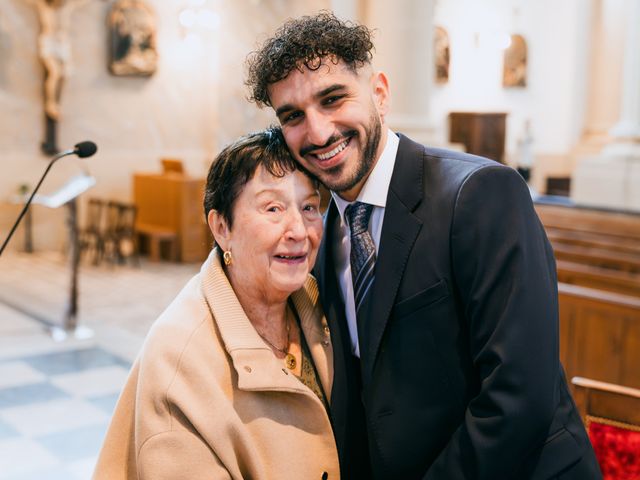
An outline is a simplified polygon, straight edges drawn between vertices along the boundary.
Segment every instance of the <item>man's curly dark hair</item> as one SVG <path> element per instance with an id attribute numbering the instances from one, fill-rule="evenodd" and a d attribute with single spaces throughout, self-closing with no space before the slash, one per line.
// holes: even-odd
<path id="1" fill-rule="evenodd" d="M 371 39 L 372 33 L 367 27 L 338 19 L 332 12 L 323 11 L 314 16 L 305 16 L 287 21 L 275 32 L 274 36 L 265 41 L 259 50 L 252 52 L 247 59 L 248 72 L 246 84 L 251 89 L 250 100 L 260 106 L 271 105 L 267 89 L 269 85 L 285 78 L 295 68 L 301 71 L 305 68 L 316 71 L 327 59 L 336 64 L 341 60 L 354 71 L 371 61 L 373 46 Z"/>

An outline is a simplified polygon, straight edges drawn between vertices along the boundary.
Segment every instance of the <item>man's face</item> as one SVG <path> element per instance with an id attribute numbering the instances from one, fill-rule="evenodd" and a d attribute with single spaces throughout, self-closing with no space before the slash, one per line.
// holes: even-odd
<path id="1" fill-rule="evenodd" d="M 336 64 L 325 58 L 318 70 L 295 69 L 284 79 L 269 86 L 269 94 L 271 103 L 280 121 L 287 144 L 296 160 L 315 176 L 328 188 L 338 193 L 349 202 L 356 198 L 386 144 L 386 130 L 383 126 L 388 107 L 388 87 L 386 78 L 383 73 L 373 73 L 370 67 L 366 66 L 355 72 L 341 61 Z"/>

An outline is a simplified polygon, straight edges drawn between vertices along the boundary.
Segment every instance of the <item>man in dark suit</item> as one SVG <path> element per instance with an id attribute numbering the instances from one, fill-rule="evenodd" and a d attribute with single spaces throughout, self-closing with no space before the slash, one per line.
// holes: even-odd
<path id="1" fill-rule="evenodd" d="M 274 108 L 289 148 L 298 162 L 332 191 L 324 237 L 316 267 L 323 305 L 329 320 L 334 351 L 335 374 L 331 400 L 331 415 L 344 478 L 415 479 L 593 479 L 601 478 L 591 446 L 571 398 L 558 357 L 558 315 L 556 274 L 552 251 L 534 211 L 526 184 L 514 170 L 486 159 L 422 146 L 388 129 L 385 119 L 389 106 L 389 88 L 385 74 L 372 70 L 370 31 L 365 27 L 342 22 L 329 13 L 288 21 L 249 58 L 249 82 L 255 102 Z"/>

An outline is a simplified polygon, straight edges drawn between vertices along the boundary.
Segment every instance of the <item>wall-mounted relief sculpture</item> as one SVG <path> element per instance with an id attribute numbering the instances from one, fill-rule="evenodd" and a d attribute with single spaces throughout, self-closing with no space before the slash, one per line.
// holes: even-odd
<path id="1" fill-rule="evenodd" d="M 503 84 L 504 87 L 525 87 L 527 83 L 527 43 L 523 36 L 514 33 L 511 37 L 511 45 L 504 51 Z"/>
<path id="2" fill-rule="evenodd" d="M 434 47 L 435 69 L 435 80 L 437 84 L 444 84 L 448 82 L 449 78 L 450 52 L 450 42 L 447 30 L 440 26 L 436 26 L 434 32 Z"/>
<path id="3" fill-rule="evenodd" d="M 154 13 L 142 0 L 116 0 L 108 16 L 108 24 L 111 46 L 109 68 L 112 74 L 120 76 L 151 76 L 157 68 L 156 31 L 156 21 Z"/>

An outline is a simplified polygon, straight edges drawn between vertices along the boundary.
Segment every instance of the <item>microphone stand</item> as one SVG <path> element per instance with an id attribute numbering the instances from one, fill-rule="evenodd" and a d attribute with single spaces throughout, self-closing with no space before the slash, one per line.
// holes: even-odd
<path id="1" fill-rule="evenodd" d="M 0 250 L 0 256 L 5 249 L 18 226 L 20 222 L 26 213 L 34 197 L 54 163 L 61 158 L 70 155 L 77 153 L 77 149 L 69 149 L 71 150 L 66 150 L 54 156 L 50 161 L 46 169 L 32 193 L 31 195 L 25 204 L 21 212 L 13 226 L 9 234 L 5 240 Z"/>

